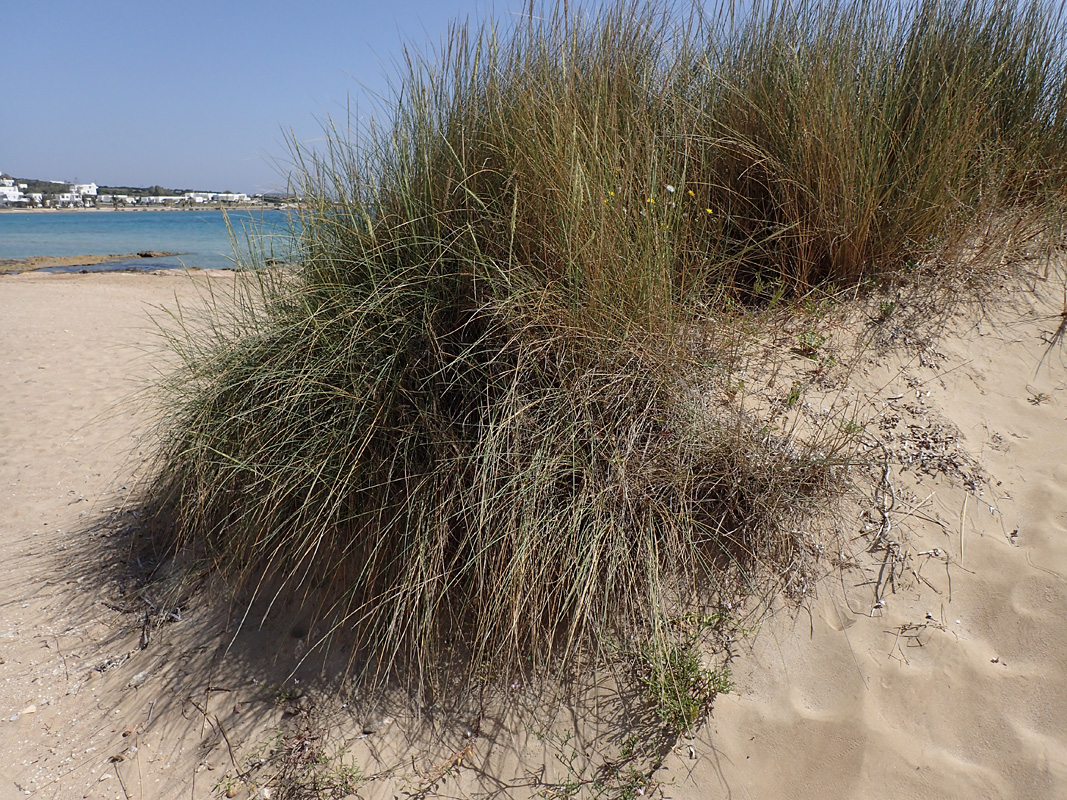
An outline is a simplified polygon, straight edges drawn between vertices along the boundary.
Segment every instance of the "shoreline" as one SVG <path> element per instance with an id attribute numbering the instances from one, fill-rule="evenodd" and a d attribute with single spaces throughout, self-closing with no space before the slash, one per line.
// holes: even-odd
<path id="1" fill-rule="evenodd" d="M 120 254 L 88 254 L 73 256 L 33 256 L 23 259 L 0 259 L 0 275 L 9 274 L 17 274 L 52 267 L 61 267 L 92 266 L 119 261 L 177 256 L 181 252 L 144 250 L 136 253 Z"/>
<path id="2" fill-rule="evenodd" d="M 0 207 L 0 214 L 49 214 L 72 213 L 165 212 L 210 211 L 278 210 L 295 210 L 300 207 L 294 203 L 270 204 L 260 203 L 226 205 L 218 204 L 202 204 L 190 206 L 158 205 L 132 206 L 118 208 L 114 207 L 62 208 L 30 208 Z"/>

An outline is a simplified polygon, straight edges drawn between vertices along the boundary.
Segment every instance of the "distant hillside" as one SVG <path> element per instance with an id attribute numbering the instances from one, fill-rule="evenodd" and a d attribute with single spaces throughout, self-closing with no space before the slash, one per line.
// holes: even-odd
<path id="1" fill-rule="evenodd" d="M 142 196 L 159 196 L 180 195 L 192 191 L 207 191 L 209 190 L 173 189 L 157 185 L 146 187 L 116 186 L 98 185 L 98 194 L 117 194 L 137 197 Z M 71 182 L 57 182 L 37 179 L 23 178 L 14 178 L 16 184 L 27 184 L 26 193 L 35 193 L 52 194 L 66 192 Z"/>
<path id="2" fill-rule="evenodd" d="M 124 195 L 131 198 L 152 197 L 183 196 L 191 191 L 206 194 L 234 194 L 228 189 L 222 192 L 214 190 L 179 188 L 169 188 L 159 185 L 145 187 L 98 185 L 97 195 Z M 46 203 L 51 197 L 68 192 L 72 182 L 64 181 L 52 181 L 29 178 L 18 178 L 3 172 L 0 178 L 11 178 L 17 185 L 26 184 L 26 195 L 39 193 L 45 196 Z M 298 196 L 276 191 L 256 196 L 263 202 L 269 205 L 281 205 L 298 201 Z"/>
<path id="3" fill-rule="evenodd" d="M 53 194 L 68 191 L 69 184 L 57 182 L 53 182 L 34 179 L 20 178 L 13 178 L 16 184 L 27 184 L 26 193 L 33 193 Z"/>
<path id="4" fill-rule="evenodd" d="M 116 186 L 106 186 L 102 185 L 98 187 L 98 194 L 124 194 L 132 196 L 159 196 L 182 195 L 189 192 L 204 192 L 217 193 L 218 190 L 180 188 L 172 189 L 157 185 L 146 187 Z"/>

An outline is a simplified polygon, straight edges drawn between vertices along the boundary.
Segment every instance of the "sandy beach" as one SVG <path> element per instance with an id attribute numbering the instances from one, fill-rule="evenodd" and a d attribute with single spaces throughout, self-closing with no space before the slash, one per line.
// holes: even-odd
<path id="1" fill-rule="evenodd" d="M 672 798 L 1050 798 L 1067 796 L 1067 414 L 1064 264 L 1021 285 L 1006 286 L 994 304 L 957 311 L 943 336 L 922 346 L 865 353 L 836 397 L 849 404 L 887 454 L 887 469 L 868 486 L 858 479 L 853 498 L 834 523 L 843 544 L 799 609 L 780 603 L 734 645 L 734 690 L 718 697 L 709 723 L 674 745 L 645 787 L 646 796 Z M 209 287 L 225 293 L 239 277 L 224 271 L 164 274 L 0 275 L 0 564 L 0 799 L 268 797 L 235 778 L 273 741 L 292 741 L 303 726 L 361 769 L 360 797 L 467 797 L 592 796 L 599 741 L 618 733 L 598 726 L 596 713 L 564 712 L 543 727 L 502 715 L 465 727 L 463 713 L 439 719 L 431 733 L 413 720 L 382 718 L 332 684 L 327 670 L 300 659 L 309 634 L 296 623 L 235 633 L 237 623 L 221 586 L 180 606 L 169 624 L 151 629 L 126 605 L 124 561 L 139 527 L 122 506 L 144 465 L 138 438 L 153 419 L 150 401 L 133 397 L 165 362 L 149 315 L 195 303 Z M 576 796 L 559 789 L 572 777 Z"/>

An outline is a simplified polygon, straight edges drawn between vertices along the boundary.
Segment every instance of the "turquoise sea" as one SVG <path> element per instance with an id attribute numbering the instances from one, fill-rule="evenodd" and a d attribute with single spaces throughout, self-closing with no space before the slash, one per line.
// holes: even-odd
<path id="1" fill-rule="evenodd" d="M 235 241 L 240 252 L 247 252 L 249 236 L 259 242 L 263 256 L 289 260 L 291 238 L 289 225 L 296 220 L 289 211 L 244 209 L 228 211 L 194 209 L 177 211 L 63 211 L 28 213 L 0 212 L 0 259 L 18 259 L 36 256 L 73 256 L 135 253 L 148 250 L 181 253 L 177 256 L 117 261 L 88 267 L 50 268 L 51 271 L 99 271 L 193 267 L 206 268 L 233 268 L 236 264 L 234 246 Z"/>

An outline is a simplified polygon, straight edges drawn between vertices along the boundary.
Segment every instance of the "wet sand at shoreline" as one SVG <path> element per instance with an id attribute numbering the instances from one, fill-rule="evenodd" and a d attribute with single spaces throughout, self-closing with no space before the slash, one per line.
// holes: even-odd
<path id="1" fill-rule="evenodd" d="M 140 258 L 150 258 L 176 256 L 181 253 L 166 251 L 142 251 L 137 253 L 120 254 L 61 256 L 36 256 L 23 259 L 0 259 L 0 273 L 18 273 L 53 267 L 92 266 L 120 261 L 134 260 Z"/>

